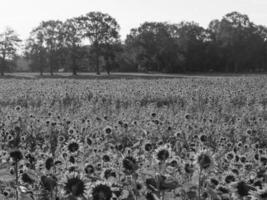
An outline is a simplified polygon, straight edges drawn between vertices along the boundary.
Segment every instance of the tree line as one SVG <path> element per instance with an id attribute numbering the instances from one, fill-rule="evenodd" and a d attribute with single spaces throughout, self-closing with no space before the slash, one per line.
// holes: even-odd
<path id="1" fill-rule="evenodd" d="M 197 23 L 184 21 L 177 24 L 172 24 L 164 22 L 145 22 L 138 27 L 132 29 L 124 41 L 121 41 L 119 32 L 120 28 L 119 24 L 113 17 L 108 14 L 97 12 L 90 12 L 85 15 L 69 19 L 63 22 L 58 20 L 43 21 L 35 28 L 31 32 L 29 37 L 25 42 L 23 56 L 30 61 L 30 70 L 35 72 L 39 71 L 41 75 L 45 72 L 52 74 L 61 70 L 70 71 L 75 75 L 81 71 L 93 70 L 98 74 L 104 70 L 109 74 L 112 71 L 137 72 L 191 73 L 208 72 L 229 72 L 233 73 L 242 72 L 267 72 L 267 27 L 253 23 L 247 15 L 236 12 L 227 13 L 221 20 L 212 20 L 207 28 L 203 28 Z M 0 36 L 0 65 L 2 75 L 8 70 L 16 58 L 16 51 L 21 41 L 13 29 L 6 29 Z"/>

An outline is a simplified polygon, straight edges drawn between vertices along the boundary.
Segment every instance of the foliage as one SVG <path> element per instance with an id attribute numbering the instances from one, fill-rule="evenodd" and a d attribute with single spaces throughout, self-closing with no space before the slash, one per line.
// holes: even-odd
<path id="1" fill-rule="evenodd" d="M 0 58 L 1 74 L 3 77 L 4 73 L 4 72 L 7 67 L 7 62 L 15 58 L 17 47 L 18 49 L 19 42 L 21 41 L 15 32 L 15 31 L 9 28 L 8 28 L 2 33 L 0 33 Z"/>

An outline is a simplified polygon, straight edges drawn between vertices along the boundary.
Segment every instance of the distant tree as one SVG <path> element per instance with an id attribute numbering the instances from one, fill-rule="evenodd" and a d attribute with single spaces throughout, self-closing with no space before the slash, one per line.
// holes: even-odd
<path id="1" fill-rule="evenodd" d="M 7 65 L 8 61 L 12 60 L 16 55 L 17 47 L 18 49 L 19 44 L 21 41 L 15 31 L 9 28 L 8 28 L 2 33 L 0 33 L 0 58 L 1 64 L 0 62 L 1 68 L 1 74 L 3 77 L 6 67 L 7 69 Z"/>
<path id="2" fill-rule="evenodd" d="M 110 16 L 110 15 L 99 12 L 91 12 L 87 14 L 78 18 L 80 26 L 80 30 L 82 31 L 83 35 L 84 38 L 88 38 L 90 42 L 92 47 L 91 50 L 92 52 L 95 56 L 95 61 L 96 73 L 100 75 L 99 62 L 99 58 L 101 55 L 101 46 L 104 44 L 109 44 L 116 43 L 119 38 L 119 28 L 120 28 L 116 20 Z"/>
<path id="3" fill-rule="evenodd" d="M 178 48 L 177 39 L 177 26 L 165 23 L 153 22 L 146 22 L 136 29 L 132 29 L 130 33 L 127 37 L 125 42 L 126 46 L 126 50 L 128 51 L 128 55 L 131 54 L 130 57 L 136 64 L 138 68 L 147 71 L 156 71 L 175 72 L 179 71 L 182 62 L 182 58 Z"/>
<path id="4" fill-rule="evenodd" d="M 194 22 L 181 22 L 181 23 L 177 25 L 178 31 L 177 30 L 178 37 L 177 42 L 178 40 L 178 45 L 181 52 L 185 59 L 183 67 L 183 71 L 196 72 L 206 71 L 206 62 L 205 55 L 206 47 L 206 43 L 208 40 L 208 34 L 205 29 L 198 24 Z"/>
<path id="5" fill-rule="evenodd" d="M 32 71 L 36 71 L 36 69 L 38 69 L 40 73 L 41 77 L 47 65 L 47 53 L 46 48 L 44 42 L 44 36 L 42 32 L 33 30 L 30 35 L 26 42 L 25 52 L 24 52 L 27 59 L 30 60 L 31 64 L 30 65 Z"/>
<path id="6" fill-rule="evenodd" d="M 105 44 L 101 46 L 101 54 L 103 57 L 105 63 L 104 67 L 109 75 L 112 69 L 118 68 L 119 63 L 118 62 L 116 59 L 118 54 L 122 52 L 123 50 L 121 43 L 117 42 L 119 43 L 109 44 Z"/>
<path id="7" fill-rule="evenodd" d="M 78 61 L 81 57 L 81 46 L 82 36 L 81 32 L 79 28 L 79 24 L 77 18 L 71 18 L 73 19 L 69 19 L 63 23 L 63 41 L 68 53 L 68 57 L 71 61 L 71 67 L 73 75 L 77 75 L 78 65 Z"/>
<path id="8" fill-rule="evenodd" d="M 237 12 L 233 12 L 226 14 L 223 18 L 217 25 L 213 27 L 213 32 L 216 43 L 221 55 L 223 63 L 222 66 L 226 72 L 238 72 L 244 70 L 246 63 L 249 63 L 249 54 L 251 54 L 250 46 L 253 35 L 254 30 L 253 23 L 249 20 L 248 16 Z"/>
<path id="9" fill-rule="evenodd" d="M 260 42 L 256 43 L 255 42 L 253 43 L 256 47 L 257 44 L 257 48 L 258 52 L 254 53 L 256 54 L 259 61 L 259 65 L 262 70 L 267 71 L 267 27 L 265 26 L 259 25 L 254 27 L 256 28 L 255 34 L 260 38 Z"/>
<path id="10" fill-rule="evenodd" d="M 59 62 L 59 58 L 58 54 L 59 52 L 63 47 L 63 40 L 62 27 L 63 23 L 60 21 L 48 20 L 50 21 L 45 21 L 40 24 L 37 28 L 31 31 L 37 35 L 42 35 L 42 37 L 47 54 L 50 74 L 53 75 L 54 68 L 58 68 L 57 65 Z"/>

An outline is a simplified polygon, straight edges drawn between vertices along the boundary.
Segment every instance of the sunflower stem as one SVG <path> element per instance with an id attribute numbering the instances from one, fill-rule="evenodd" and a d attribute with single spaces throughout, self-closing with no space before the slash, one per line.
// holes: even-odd
<path id="1" fill-rule="evenodd" d="M 18 200 L 19 199 L 18 194 L 18 163 L 19 162 L 15 161 L 15 174 L 16 178 L 15 176 L 16 180 L 16 200 Z"/>
<path id="2" fill-rule="evenodd" d="M 162 195 L 162 200 L 166 199 L 165 198 L 165 192 L 163 190 Z"/>
<path id="3" fill-rule="evenodd" d="M 201 200 L 201 178 L 202 172 L 202 168 L 200 168 L 199 176 L 199 180 L 197 181 L 199 181 L 198 192 L 198 199 Z"/>

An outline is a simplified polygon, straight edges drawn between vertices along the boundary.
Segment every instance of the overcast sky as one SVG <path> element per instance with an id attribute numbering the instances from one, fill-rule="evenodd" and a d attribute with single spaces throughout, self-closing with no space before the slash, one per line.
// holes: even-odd
<path id="1" fill-rule="evenodd" d="M 164 21 L 177 23 L 183 20 L 195 21 L 206 28 L 208 24 L 212 19 L 220 19 L 227 13 L 233 11 L 238 11 L 242 13 L 248 14 L 251 20 L 257 24 L 267 25 L 267 0 L 1 0 L 0 23 L 0 32 L 7 26 L 11 27 L 16 30 L 19 35 L 24 39 L 28 37 L 29 33 L 33 27 L 35 27 L 43 20 L 57 19 L 62 20 L 84 14 L 91 11 L 101 11 L 109 14 L 117 20 L 121 27 L 121 35 L 123 39 L 129 32 L 131 28 L 137 27 L 142 23 L 146 21 Z"/>

